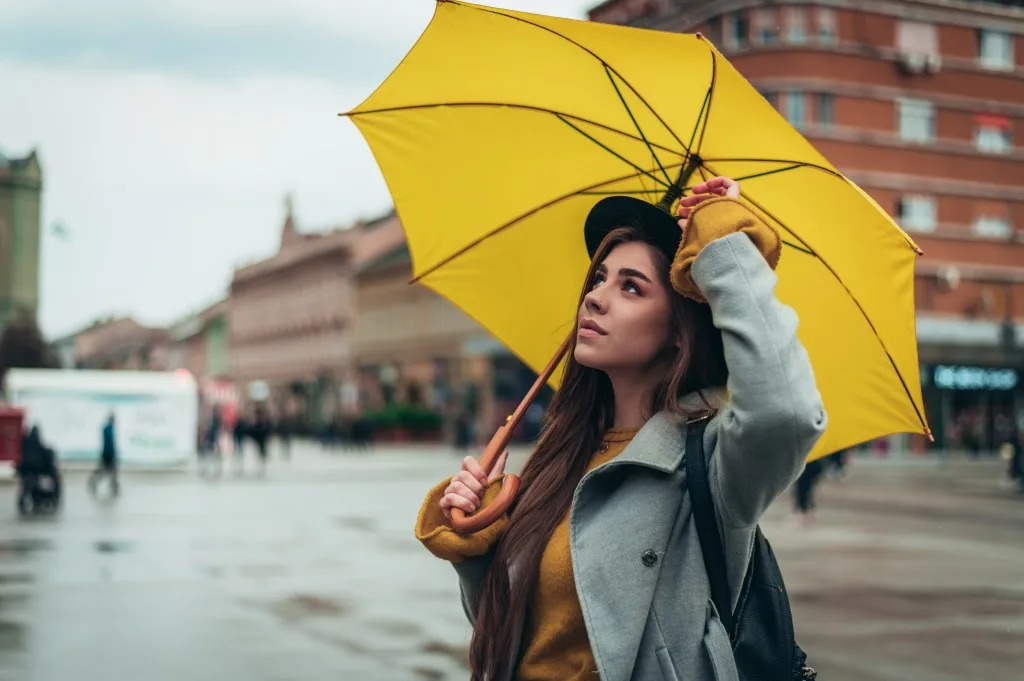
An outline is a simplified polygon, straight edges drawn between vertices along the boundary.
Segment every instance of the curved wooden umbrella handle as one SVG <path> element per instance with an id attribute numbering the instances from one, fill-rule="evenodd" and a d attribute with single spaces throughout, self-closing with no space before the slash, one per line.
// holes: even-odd
<path id="1" fill-rule="evenodd" d="M 521 482 L 519 476 L 507 473 L 502 480 L 502 488 L 495 499 L 471 515 L 457 508 L 451 508 L 451 520 L 453 529 L 460 535 L 468 535 L 479 531 L 491 525 L 507 512 L 514 500 Z M 496 431 L 480 460 L 480 466 L 489 475 L 501 453 L 505 451 L 514 426 L 510 417 L 509 422 Z"/>
<path id="2" fill-rule="evenodd" d="M 485 450 L 480 460 L 480 467 L 489 475 L 499 457 L 506 449 L 512 433 L 520 422 L 529 406 L 543 387 L 571 345 L 574 333 L 567 338 L 528 392 L 512 415 L 508 417 L 506 424 L 498 428 Z M 521 481 L 518 475 L 506 474 L 502 481 L 502 487 L 497 497 L 490 503 L 469 516 L 459 508 L 451 508 L 451 520 L 453 529 L 460 535 L 472 534 L 491 525 L 508 511 L 518 492 Z"/>

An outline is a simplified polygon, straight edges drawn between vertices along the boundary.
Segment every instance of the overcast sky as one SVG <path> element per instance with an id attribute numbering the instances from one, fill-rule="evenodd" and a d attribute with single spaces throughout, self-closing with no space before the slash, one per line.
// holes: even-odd
<path id="1" fill-rule="evenodd" d="M 146 323 L 165 324 L 222 296 L 236 265 L 271 255 L 276 248 L 286 192 L 293 192 L 299 229 L 314 231 L 379 214 L 391 206 L 386 189 L 369 149 L 352 124 L 336 115 L 357 105 L 387 76 L 429 22 L 435 3 L 425 0 L 0 0 L 0 153 L 18 157 L 37 147 L 44 167 L 40 322 L 49 336 L 65 334 L 104 314 L 132 314 Z M 595 0 L 493 0 L 491 5 L 579 18 Z"/>

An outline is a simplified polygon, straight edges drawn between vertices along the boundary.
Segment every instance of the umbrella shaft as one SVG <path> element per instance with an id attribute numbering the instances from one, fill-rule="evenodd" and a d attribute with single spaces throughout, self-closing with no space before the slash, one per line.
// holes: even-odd
<path id="1" fill-rule="evenodd" d="M 691 176 L 702 164 L 702 159 L 695 154 L 690 156 L 687 163 L 680 168 L 680 172 L 676 180 L 666 191 L 662 198 L 657 205 L 666 212 L 671 213 L 672 206 L 683 194 L 683 189 L 687 184 Z"/>

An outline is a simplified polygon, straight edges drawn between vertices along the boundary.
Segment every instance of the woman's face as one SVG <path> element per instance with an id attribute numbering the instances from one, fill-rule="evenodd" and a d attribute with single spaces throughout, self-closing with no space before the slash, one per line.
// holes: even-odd
<path id="1" fill-rule="evenodd" d="M 670 341 L 671 292 L 663 282 L 664 278 L 659 271 L 658 255 L 652 246 L 641 242 L 629 242 L 616 245 L 599 266 L 592 287 L 586 294 L 578 313 L 577 340 L 574 357 L 579 364 L 611 374 L 641 372 L 657 365 Z"/>

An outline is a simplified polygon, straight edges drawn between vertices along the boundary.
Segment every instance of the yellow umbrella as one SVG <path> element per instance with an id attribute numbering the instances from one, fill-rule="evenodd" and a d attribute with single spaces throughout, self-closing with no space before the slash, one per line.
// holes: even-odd
<path id="1" fill-rule="evenodd" d="M 896 432 L 928 433 L 921 397 L 914 319 L 913 270 L 918 247 L 871 198 L 840 173 L 773 109 L 706 38 L 548 17 L 445 0 L 439 0 L 430 25 L 400 65 L 366 101 L 347 114 L 365 136 L 383 172 L 407 236 L 415 280 L 457 304 L 537 372 L 546 365 L 574 326 L 577 298 L 589 262 L 581 229 L 589 209 L 605 195 L 622 194 L 672 202 L 703 177 L 726 175 L 742 182 L 743 198 L 783 234 L 785 247 L 778 269 L 780 298 L 799 312 L 801 338 L 811 357 L 830 423 L 810 458 Z"/>

